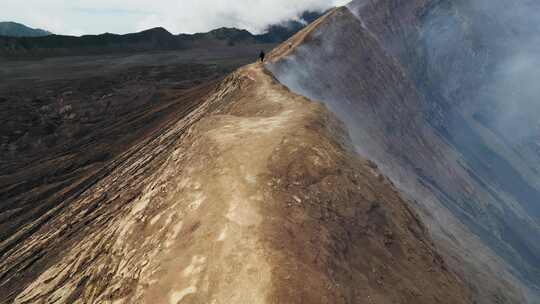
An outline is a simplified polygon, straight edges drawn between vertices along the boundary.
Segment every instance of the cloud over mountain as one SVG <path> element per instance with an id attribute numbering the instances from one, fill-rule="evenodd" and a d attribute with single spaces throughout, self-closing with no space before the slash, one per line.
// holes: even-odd
<path id="1" fill-rule="evenodd" d="M 160 0 L 154 1 L 132 0 L 81 0 L 77 1 L 59 0 L 44 1 L 36 0 L 30 0 L 23 3 L 15 0 L 3 0 L 2 9 L 0 13 L 0 20 L 11 20 L 23 23 L 35 27 L 45 28 L 56 33 L 76 35 L 101 33 L 105 32 L 126 33 L 158 26 L 162 26 L 174 33 L 190 33 L 207 31 L 213 28 L 224 26 L 244 28 L 254 32 L 262 32 L 267 25 L 292 18 L 306 10 L 326 9 L 332 6 L 345 4 L 347 0 L 299 0 L 295 1 L 281 0 L 274 1 L 248 0 L 231 1 L 223 0 Z"/>

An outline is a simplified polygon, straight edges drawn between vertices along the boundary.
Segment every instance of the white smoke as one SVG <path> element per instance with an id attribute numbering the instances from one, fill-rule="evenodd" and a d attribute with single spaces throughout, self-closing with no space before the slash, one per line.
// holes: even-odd
<path id="1" fill-rule="evenodd" d="M 463 1 L 456 0 L 454 6 L 457 10 L 445 15 L 435 11 L 435 17 L 428 17 L 427 23 L 432 29 L 426 28 L 424 32 L 427 45 L 428 57 L 433 59 L 432 65 L 436 68 L 439 63 L 452 58 L 468 58 L 470 65 L 460 66 L 455 64 L 441 74 L 443 90 L 447 98 L 452 99 L 463 87 L 471 93 L 471 89 L 477 90 L 477 94 L 471 96 L 485 106 L 480 113 L 486 121 L 509 141 L 517 143 L 530 138 L 540 136 L 539 128 L 540 116 L 540 87 L 537 82 L 540 77 L 540 16 L 540 5 L 539 1 L 521 0 L 485 0 Z M 466 88 L 472 84 L 473 88 Z"/>

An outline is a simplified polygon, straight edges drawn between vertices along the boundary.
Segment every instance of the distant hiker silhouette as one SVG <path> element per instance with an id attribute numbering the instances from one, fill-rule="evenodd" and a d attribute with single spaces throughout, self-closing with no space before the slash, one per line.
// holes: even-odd
<path id="1" fill-rule="evenodd" d="M 264 50 L 263 52 L 262 50 L 259 56 L 260 62 L 264 62 L 265 56 Z"/>

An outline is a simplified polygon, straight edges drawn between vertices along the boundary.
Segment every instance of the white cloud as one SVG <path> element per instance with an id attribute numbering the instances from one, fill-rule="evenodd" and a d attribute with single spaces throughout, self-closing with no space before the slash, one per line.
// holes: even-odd
<path id="1" fill-rule="evenodd" d="M 254 32 L 260 32 L 269 24 L 295 17 L 299 13 L 307 9 L 325 9 L 332 6 L 345 4 L 347 0 L 156 0 L 152 1 L 146 0 L 27 0 L 23 2 L 19 0 L 0 0 L 2 2 L 0 12 L 0 20 L 21 22 L 30 26 L 44 28 L 60 34 L 96 34 L 105 32 L 126 33 L 161 26 L 174 33 L 186 33 L 201 32 L 223 26 L 244 28 Z"/>

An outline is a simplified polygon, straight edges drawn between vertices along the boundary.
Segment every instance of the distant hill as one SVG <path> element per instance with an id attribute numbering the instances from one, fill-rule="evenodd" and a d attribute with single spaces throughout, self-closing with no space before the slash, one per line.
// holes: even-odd
<path id="1" fill-rule="evenodd" d="M 174 35 L 163 28 L 156 28 L 136 33 L 121 35 L 107 33 L 99 35 L 86 35 L 81 37 L 58 35 L 52 35 L 37 37 L 0 37 L 0 57 L 9 58 L 45 57 L 58 56 L 83 55 L 160 50 L 174 50 L 196 48 L 223 47 L 246 44 L 276 44 L 282 42 L 292 36 L 310 22 L 316 19 L 322 13 L 310 12 L 305 12 L 296 20 L 287 21 L 276 25 L 269 26 L 264 34 L 255 35 L 245 30 L 233 28 L 219 28 L 206 33 L 186 34 Z"/>
<path id="2" fill-rule="evenodd" d="M 0 22 L 0 36 L 19 37 L 38 37 L 45 36 L 53 34 L 45 30 L 31 28 L 19 23 L 13 22 Z"/>
<path id="3" fill-rule="evenodd" d="M 113 53 L 122 51 L 126 52 L 154 50 L 180 49 L 187 46 L 182 41 L 161 27 L 131 34 L 121 35 L 107 33 L 99 35 L 87 35 L 79 37 L 59 35 L 52 35 L 40 37 L 0 37 L 0 56 L 13 57 L 40 56 L 55 56 L 72 55 L 95 54 Z"/>

